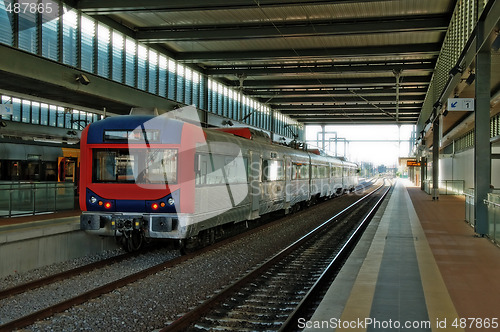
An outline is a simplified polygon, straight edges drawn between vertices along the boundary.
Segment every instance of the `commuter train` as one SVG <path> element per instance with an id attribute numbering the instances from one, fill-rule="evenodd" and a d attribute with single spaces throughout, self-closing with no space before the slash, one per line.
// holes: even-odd
<path id="1" fill-rule="evenodd" d="M 78 147 L 64 147 L 58 144 L 27 144 L 26 142 L 11 140 L 2 140 L 0 143 L 0 181 L 7 182 L 73 182 L 76 186 L 78 182 L 79 152 Z"/>
<path id="2" fill-rule="evenodd" d="M 248 128 L 225 128 L 203 129 L 195 124 L 169 117 L 146 115 L 127 115 L 107 118 L 89 125 L 82 131 L 80 147 L 80 185 L 81 229 L 98 231 L 97 234 L 121 236 L 126 248 L 134 250 L 141 246 L 142 242 L 154 239 L 172 239 L 184 244 L 188 243 L 211 242 L 223 228 L 231 224 L 254 220 L 275 211 L 293 212 L 320 199 L 326 199 L 354 189 L 357 184 L 357 165 L 316 151 L 308 151 L 272 143 L 266 133 Z"/>

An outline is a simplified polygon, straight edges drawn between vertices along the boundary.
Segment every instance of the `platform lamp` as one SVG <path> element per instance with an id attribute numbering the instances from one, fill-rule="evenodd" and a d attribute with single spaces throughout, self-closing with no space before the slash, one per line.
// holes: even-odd
<path id="1" fill-rule="evenodd" d="M 449 72 L 449 76 L 453 77 L 458 74 L 463 72 L 463 70 L 461 66 L 457 65 L 452 68 L 451 69 Z"/>
<path id="2" fill-rule="evenodd" d="M 466 84 L 470 86 L 474 81 L 475 79 L 475 73 L 471 72 L 469 76 L 465 81 Z"/>

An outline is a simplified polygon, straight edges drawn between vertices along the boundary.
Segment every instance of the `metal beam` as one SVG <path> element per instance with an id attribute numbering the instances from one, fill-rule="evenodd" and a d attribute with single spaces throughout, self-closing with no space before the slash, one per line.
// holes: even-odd
<path id="1" fill-rule="evenodd" d="M 342 21 L 310 21 L 281 24 L 224 25 L 218 26 L 191 26 L 157 27 L 142 28 L 137 31 L 136 37 L 139 41 L 147 43 L 160 43 L 172 41 L 195 41 L 218 40 L 229 40 L 263 38 L 304 37 L 312 37 L 332 35 L 340 35 L 386 33 L 429 31 L 445 31 L 449 24 L 449 19 L 443 16 L 431 17 L 401 17 L 376 20 L 350 22 Z"/>
<path id="2" fill-rule="evenodd" d="M 391 45 L 383 46 L 350 47 L 338 48 L 301 49 L 295 50 L 264 50 L 254 51 L 246 50 L 215 52 L 186 52 L 178 54 L 177 59 L 184 62 L 215 61 L 261 60 L 272 61 L 279 59 L 310 59 L 315 58 L 319 59 L 323 58 L 342 57 L 378 56 L 411 55 L 419 54 L 420 55 L 438 55 L 441 47 L 441 43 L 425 43 L 423 44 Z"/>
<path id="3" fill-rule="evenodd" d="M 296 98 L 312 96 L 321 97 L 353 97 L 351 90 L 328 89 L 308 89 L 286 90 L 277 90 L 269 89 L 268 91 L 262 90 L 257 91 L 253 90 L 245 90 L 245 94 L 252 97 L 261 98 Z M 397 92 L 392 86 L 384 89 L 358 89 L 356 93 L 365 97 L 372 96 L 380 96 L 393 97 L 393 101 Z M 415 88 L 411 87 L 406 89 L 401 89 L 400 95 L 405 96 L 425 96 L 427 92 L 427 88 Z"/>
<path id="4" fill-rule="evenodd" d="M 396 103 L 395 97 L 391 96 L 361 96 L 364 98 L 360 98 L 357 96 L 343 97 L 333 96 L 334 95 L 326 97 L 317 96 L 307 97 L 309 96 L 288 97 L 277 97 L 272 99 L 271 102 L 274 104 L 281 104 L 285 103 L 287 104 L 320 103 L 332 103 L 339 102 L 364 104 L 367 103 L 376 103 L 391 102 Z M 425 95 L 425 93 L 419 97 L 417 96 L 400 96 L 399 101 L 402 102 L 423 102 Z"/>
<path id="5" fill-rule="evenodd" d="M 316 124 L 349 124 L 353 125 L 366 124 L 398 124 L 395 120 L 388 117 L 386 118 L 376 118 L 356 119 L 352 119 L 348 117 L 343 118 L 317 118 L 307 119 L 301 120 L 303 119 L 295 119 L 300 123 L 309 125 Z M 408 120 L 402 119 L 398 122 L 401 124 L 415 124 L 416 119 L 412 119 Z"/>
<path id="6" fill-rule="evenodd" d="M 228 76 L 244 74 L 248 76 L 253 76 L 286 75 L 305 74 L 309 73 L 313 74 L 322 73 L 330 74 L 335 73 L 339 74 L 344 73 L 362 73 L 391 72 L 395 69 L 400 69 L 407 73 L 413 71 L 433 71 L 435 66 L 435 60 L 421 60 L 423 61 L 386 63 L 384 62 L 350 63 L 340 63 L 320 65 L 315 63 L 307 64 L 302 64 L 294 66 L 278 66 L 274 65 L 262 66 L 263 65 L 233 67 L 235 66 L 219 66 L 209 67 L 205 70 L 205 74 L 214 77 Z"/>
<path id="7" fill-rule="evenodd" d="M 331 4 L 331 0 L 286 0 L 282 1 L 274 0 L 260 0 L 256 2 L 255 0 L 213 0 L 209 1 L 203 0 L 171 0 L 167 1 L 161 0 L 143 0 L 139 1 L 135 0 L 81 0 L 76 2 L 77 8 L 89 14 L 102 15 L 124 12 L 159 11 L 197 11 L 216 10 L 239 9 L 262 7 L 277 7 L 303 5 L 314 5 Z M 336 0 L 336 3 L 343 4 L 354 3 L 380 2 L 380 0 Z M 383 1 L 393 1 L 391 0 L 382 0 Z M 77 1 L 73 0 L 71 3 Z"/>
<path id="8" fill-rule="evenodd" d="M 393 77 L 374 77 L 368 78 L 332 78 L 318 79 L 288 79 L 256 80 L 249 80 L 244 82 L 244 88 L 259 88 L 263 87 L 270 88 L 304 88 L 304 86 L 311 88 L 316 87 L 320 88 L 331 87 L 340 87 L 344 88 L 349 87 L 360 87 L 368 85 L 371 86 L 394 86 L 395 82 Z M 431 77 L 428 74 L 423 76 L 404 76 L 401 83 L 401 86 L 428 86 Z"/>
<path id="9" fill-rule="evenodd" d="M 361 116 L 359 115 L 368 116 L 377 116 L 381 114 L 379 111 L 372 107 L 373 108 L 361 111 L 339 110 L 332 111 L 316 112 L 280 112 L 294 118 L 303 117 L 319 117 L 339 115 L 348 115 Z M 402 113 L 405 116 L 414 116 L 418 118 L 419 112 L 406 112 Z M 386 110 L 389 113 L 395 115 L 395 112 L 390 112 Z"/>
<path id="10" fill-rule="evenodd" d="M 383 114 L 384 113 L 379 113 L 376 115 L 365 116 L 364 114 L 343 114 L 339 113 L 337 114 L 332 114 L 312 117 L 308 116 L 293 116 L 293 118 L 299 121 L 310 120 L 317 120 L 332 119 L 345 118 L 347 117 L 351 119 L 361 119 L 372 120 L 370 119 L 377 120 L 377 119 L 392 120 L 396 124 L 395 117 L 391 117 Z M 416 119 L 416 116 L 403 116 L 400 120 Z"/>
<path id="11" fill-rule="evenodd" d="M 285 114 L 293 114 L 297 112 L 306 112 L 313 112 L 339 110 L 357 110 L 361 111 L 365 110 L 372 111 L 374 107 L 367 107 L 366 104 L 332 105 L 290 105 L 281 104 L 277 105 L 271 105 L 272 108 Z M 400 111 L 408 110 L 415 111 L 421 111 L 422 102 L 418 104 L 400 105 Z M 379 104 L 377 106 L 386 110 L 395 110 L 395 104 Z"/>

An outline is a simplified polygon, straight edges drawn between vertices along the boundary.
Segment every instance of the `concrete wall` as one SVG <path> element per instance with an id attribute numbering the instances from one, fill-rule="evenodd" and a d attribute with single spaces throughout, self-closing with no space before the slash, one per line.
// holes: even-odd
<path id="1" fill-rule="evenodd" d="M 117 248 L 118 246 L 113 237 L 106 237 L 96 236 L 79 230 L 79 220 L 71 220 L 68 217 L 68 222 L 62 222 L 56 225 L 42 227 L 34 223 L 31 227 L 15 228 L 0 232 L 0 278 L 5 276 L 23 272 L 44 266 L 69 260 L 80 257 L 96 254 L 105 250 Z"/>
<path id="2" fill-rule="evenodd" d="M 474 149 L 469 149 L 456 154 L 452 157 L 441 158 L 439 167 L 440 169 L 440 180 L 464 180 L 465 182 L 464 188 L 474 188 Z M 491 184 L 496 188 L 500 188 L 500 159 L 493 159 L 492 161 Z M 492 153 L 500 154 L 500 141 L 492 145 Z"/>

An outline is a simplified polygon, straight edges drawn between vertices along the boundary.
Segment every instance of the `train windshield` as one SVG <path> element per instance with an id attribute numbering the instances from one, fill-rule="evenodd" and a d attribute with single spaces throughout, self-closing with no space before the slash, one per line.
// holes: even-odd
<path id="1" fill-rule="evenodd" d="M 177 149 L 95 149 L 93 152 L 93 183 L 127 183 L 150 184 L 172 184 L 177 183 Z"/>

